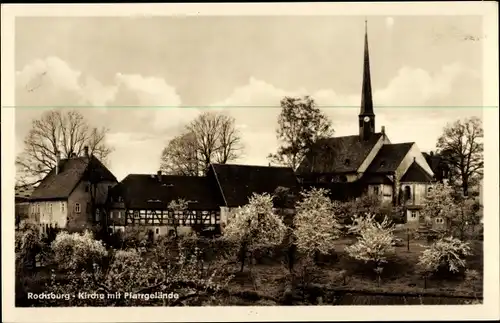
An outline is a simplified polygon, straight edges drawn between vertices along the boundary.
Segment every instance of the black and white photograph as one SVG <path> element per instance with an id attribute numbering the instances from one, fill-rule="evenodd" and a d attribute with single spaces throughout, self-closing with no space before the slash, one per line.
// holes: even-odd
<path id="1" fill-rule="evenodd" d="M 150 11 L 115 15 L 109 10 L 85 12 L 85 6 L 10 17 L 9 45 L 11 105 L 5 104 L 2 84 L 2 128 L 10 122 L 9 131 L 2 129 L 2 232 L 10 231 L 8 259 L 12 272 L 10 298 L 15 309 L 80 307 L 197 309 L 226 308 L 249 308 L 286 311 L 305 307 L 328 308 L 329 314 L 347 306 L 355 318 L 357 306 L 414 306 L 445 305 L 498 315 L 498 257 L 498 204 L 498 170 L 498 134 L 498 86 L 498 62 L 487 61 L 486 42 L 497 41 L 497 30 L 485 28 L 485 12 L 494 10 L 497 27 L 497 6 L 485 1 L 476 14 L 398 14 L 394 11 L 335 13 L 301 14 L 300 9 L 281 15 L 271 5 L 261 5 L 269 14 L 224 13 L 223 8 L 206 13 L 187 7 L 188 14 Z"/>

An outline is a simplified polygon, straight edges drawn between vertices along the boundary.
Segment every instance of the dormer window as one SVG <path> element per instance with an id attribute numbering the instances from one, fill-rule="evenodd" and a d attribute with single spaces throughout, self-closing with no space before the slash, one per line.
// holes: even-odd
<path id="1" fill-rule="evenodd" d="M 350 159 L 347 158 L 347 160 L 346 158 L 344 162 L 345 166 L 349 166 L 351 162 Z"/>
<path id="2" fill-rule="evenodd" d="M 387 163 L 383 160 L 382 162 L 381 160 L 380 167 L 384 167 L 386 164 Z"/>

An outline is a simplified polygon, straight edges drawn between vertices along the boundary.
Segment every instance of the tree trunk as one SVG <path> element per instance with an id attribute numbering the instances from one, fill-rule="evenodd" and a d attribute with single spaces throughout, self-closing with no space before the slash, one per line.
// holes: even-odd
<path id="1" fill-rule="evenodd" d="M 245 242 L 241 247 L 240 250 L 240 257 L 241 265 L 240 272 L 243 272 L 246 258 L 247 251 L 247 247 Z"/>

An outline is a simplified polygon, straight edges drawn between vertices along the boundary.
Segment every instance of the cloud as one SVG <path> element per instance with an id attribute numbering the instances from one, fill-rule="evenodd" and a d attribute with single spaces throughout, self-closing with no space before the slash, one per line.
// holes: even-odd
<path id="1" fill-rule="evenodd" d="M 460 116 L 465 116 L 479 113 L 470 109 L 438 108 L 432 109 L 432 107 L 448 102 L 454 102 L 453 98 L 456 94 L 457 82 L 466 82 L 471 86 L 480 80 L 480 74 L 457 63 L 453 63 L 445 66 L 436 73 L 430 73 L 420 68 L 404 67 L 382 88 L 373 83 L 374 93 L 374 102 L 378 128 L 384 124 L 393 142 L 419 141 L 419 146 L 428 149 L 434 147 L 435 142 L 447 120 Z M 275 151 L 276 141 L 275 129 L 280 111 L 279 106 L 280 100 L 285 96 L 300 96 L 308 94 L 314 98 L 317 104 L 331 120 L 337 135 L 349 135 L 357 132 L 357 117 L 361 100 L 361 87 L 358 93 L 338 93 L 331 89 L 322 89 L 308 93 L 304 89 L 288 90 L 276 87 L 262 80 L 250 78 L 248 83 L 235 89 L 230 96 L 213 105 L 228 111 L 235 117 L 238 123 L 244 123 L 247 127 L 240 129 L 245 142 L 248 158 L 259 164 L 267 163 L 265 156 L 270 152 Z M 476 95 L 473 98 L 479 106 L 481 99 Z M 428 112 L 422 113 L 423 108 Z M 421 129 L 426 129 L 424 134 Z"/>
<path id="2" fill-rule="evenodd" d="M 106 141 L 116 149 L 110 157 L 112 170 L 120 178 L 131 172 L 155 172 L 158 167 L 161 150 L 169 139 L 178 134 L 181 127 L 201 113 L 201 108 L 182 107 L 182 100 L 175 88 L 159 77 L 117 73 L 111 84 L 103 84 L 91 75 L 85 75 L 56 56 L 34 61 L 16 73 L 16 105 L 42 107 L 90 105 L 93 109 L 80 109 L 94 126 L 106 126 L 112 130 Z M 465 109 L 429 109 L 429 106 L 450 105 L 464 102 L 481 105 L 477 95 L 470 95 L 480 84 L 480 74 L 454 62 L 434 73 L 418 68 L 408 66 L 401 68 L 385 86 L 373 85 L 377 128 L 384 124 L 392 142 L 416 141 L 423 150 L 433 147 L 437 138 L 446 122 L 459 116 L 467 116 L 479 112 Z M 297 96 L 310 95 L 332 121 L 337 135 L 349 135 L 357 132 L 357 115 L 359 111 L 361 86 L 357 93 L 340 93 L 328 88 L 309 92 L 302 88 L 294 89 L 285 89 L 252 77 L 246 84 L 236 87 L 226 99 L 210 104 L 210 108 L 228 112 L 235 118 L 245 146 L 245 156 L 237 162 L 267 165 L 266 155 L 276 150 L 277 143 L 275 130 L 280 109 L 280 100 L 285 96 Z M 19 139 L 23 137 L 32 119 L 39 116 L 45 109 L 16 109 L 16 129 Z M 426 108 L 428 112 L 422 114 L 422 108 Z"/>
<path id="3" fill-rule="evenodd" d="M 55 107 L 70 107 L 78 109 L 94 127 L 108 127 L 111 131 L 107 138 L 108 143 L 116 149 L 110 157 L 112 167 L 122 167 L 123 171 L 133 169 L 137 164 L 141 168 L 153 169 L 155 172 L 158 167 L 160 153 L 166 140 L 178 132 L 179 128 L 199 114 L 199 109 L 181 108 L 181 99 L 174 88 L 161 78 L 136 74 L 127 74 L 117 73 L 111 84 L 103 84 L 91 75 L 86 75 L 58 57 L 50 57 L 35 60 L 16 73 L 16 106 L 29 107 L 16 109 L 16 135 L 23 139 L 29 130 L 32 120 L 40 117 L 42 113 Z"/>

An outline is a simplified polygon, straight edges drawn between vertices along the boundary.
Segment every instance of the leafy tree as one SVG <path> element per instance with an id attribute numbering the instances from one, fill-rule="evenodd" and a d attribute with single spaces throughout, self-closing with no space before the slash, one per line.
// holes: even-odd
<path id="1" fill-rule="evenodd" d="M 447 163 L 450 167 L 452 177 L 455 183 L 460 186 L 464 195 L 468 196 L 470 185 L 482 178 L 484 161 L 483 156 L 483 145 L 482 141 L 484 134 L 481 118 L 473 117 L 462 120 L 458 120 L 451 124 L 447 125 L 437 143 L 438 152 L 442 155 Z"/>
<path id="2" fill-rule="evenodd" d="M 367 214 L 366 216 L 355 216 L 353 219 L 353 224 L 349 226 L 349 231 L 358 235 L 358 241 L 352 245 L 345 248 L 347 254 L 355 259 L 372 264 L 375 269 L 379 267 L 382 268 L 382 265 L 387 262 L 388 256 L 394 253 L 395 249 L 393 245 L 394 237 L 394 225 L 386 218 L 380 223 L 376 221 L 374 215 Z"/>
<path id="3" fill-rule="evenodd" d="M 318 253 L 327 254 L 334 248 L 335 242 L 341 235 L 341 226 L 338 220 L 338 211 L 335 203 L 331 201 L 326 190 L 322 189 L 312 189 L 312 190 L 301 193 L 303 199 L 297 203 L 296 210 L 296 214 L 294 218 L 294 229 L 295 240 L 299 251 L 310 256 Z"/>
<path id="4" fill-rule="evenodd" d="M 199 160 L 199 151 L 195 136 L 192 132 L 186 132 L 172 139 L 164 149 L 161 158 L 161 165 L 160 169 L 167 174 L 172 175 L 197 176 L 203 175 L 203 168 Z"/>
<path id="5" fill-rule="evenodd" d="M 79 112 L 72 110 L 62 110 L 58 109 L 49 111 L 43 114 L 41 118 L 32 122 L 32 127 L 28 134 L 24 140 L 24 151 L 16 158 L 16 165 L 18 169 L 18 177 L 17 181 L 22 185 L 30 185 L 38 183 L 56 166 L 57 156 L 63 159 L 81 155 L 86 145 L 91 153 L 104 162 L 112 150 L 106 143 L 106 136 L 109 130 L 105 128 L 100 129 L 90 126 L 87 121 Z"/>
<path id="6" fill-rule="evenodd" d="M 19 271 L 23 271 L 29 268 L 36 268 L 36 256 L 41 253 L 44 248 L 43 242 L 43 238 L 38 227 L 35 223 L 27 222 L 23 227 L 22 231 L 16 231 L 15 238 L 16 263 L 16 267 Z"/>
<path id="7" fill-rule="evenodd" d="M 450 237 L 444 237 L 434 242 L 431 246 L 424 250 L 419 258 L 418 264 L 426 274 L 434 274 L 443 271 L 447 273 L 458 273 L 461 269 L 465 269 L 466 265 L 465 257 L 471 255 L 472 255 L 471 249 L 469 243 L 464 242 L 456 238 Z"/>
<path id="8" fill-rule="evenodd" d="M 273 199 L 271 195 L 267 194 L 254 194 L 250 199 L 248 204 L 233 211 L 228 220 L 227 226 L 225 228 L 224 233 L 225 239 L 239 243 L 241 267 L 241 271 L 243 271 L 248 252 L 252 252 L 260 248 L 272 247 L 281 244 L 285 236 L 287 229 L 281 218 L 273 211 Z"/>
<path id="9" fill-rule="evenodd" d="M 285 97 L 280 101 L 282 110 L 278 118 L 277 138 L 280 142 L 280 146 L 275 154 L 271 154 L 267 157 L 273 162 L 290 167 L 295 170 L 299 165 L 311 145 L 321 138 L 333 136 L 333 131 L 331 123 L 316 105 L 313 99 L 308 96 L 300 98 Z"/>
<path id="10" fill-rule="evenodd" d="M 457 203 L 454 199 L 454 191 L 452 187 L 447 184 L 438 183 L 428 192 L 423 201 L 423 206 L 420 212 L 421 216 L 433 220 L 439 217 L 446 221 L 446 225 L 449 231 L 451 231 L 453 218 L 457 215 L 458 211 Z"/>

